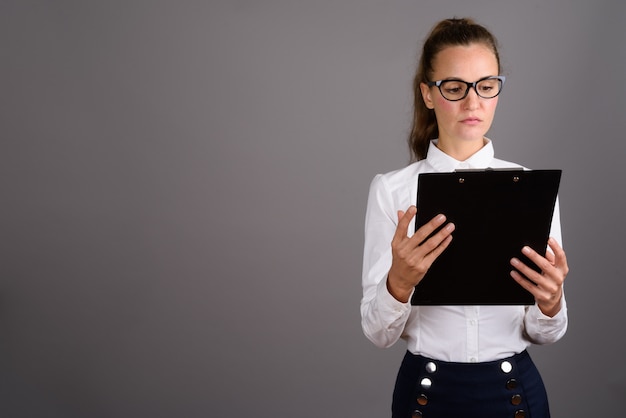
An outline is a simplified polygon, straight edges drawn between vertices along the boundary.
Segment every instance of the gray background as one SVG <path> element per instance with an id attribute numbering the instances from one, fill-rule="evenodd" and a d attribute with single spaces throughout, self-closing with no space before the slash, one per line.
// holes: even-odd
<path id="1" fill-rule="evenodd" d="M 626 85 L 626 52 L 623 29 L 624 3 L 612 0 L 588 2 L 564 0 L 494 1 L 280 1 L 1 1 L 0 6 L 0 181 L 2 198 L 0 232 L 0 412 L 3 417 L 386 417 L 393 383 L 404 348 L 402 342 L 387 350 L 376 349 L 361 333 L 359 315 L 362 229 L 368 186 L 373 175 L 401 167 L 409 161 L 405 141 L 411 115 L 411 81 L 421 41 L 437 20 L 453 16 L 474 16 L 499 37 L 507 81 L 491 133 L 497 156 L 535 168 L 562 168 L 562 222 L 571 271 L 566 285 L 571 325 L 566 337 L 555 345 L 531 349 L 549 389 L 554 417 L 613 417 L 626 395 L 623 318 L 624 180 Z"/>

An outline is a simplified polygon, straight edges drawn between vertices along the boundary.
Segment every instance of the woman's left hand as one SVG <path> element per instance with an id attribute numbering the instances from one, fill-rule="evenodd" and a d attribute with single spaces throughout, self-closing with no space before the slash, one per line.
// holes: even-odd
<path id="1" fill-rule="evenodd" d="M 556 315 L 560 310 L 563 292 L 562 287 L 569 270 L 565 253 L 553 237 L 547 241 L 551 251 L 547 251 L 545 258 L 532 249 L 526 246 L 522 249 L 522 253 L 538 266 L 542 273 L 537 272 L 523 263 L 517 258 L 511 258 L 511 264 L 516 270 L 511 271 L 511 275 L 515 281 L 528 291 L 534 296 L 540 310 L 547 316 L 552 317 Z"/>

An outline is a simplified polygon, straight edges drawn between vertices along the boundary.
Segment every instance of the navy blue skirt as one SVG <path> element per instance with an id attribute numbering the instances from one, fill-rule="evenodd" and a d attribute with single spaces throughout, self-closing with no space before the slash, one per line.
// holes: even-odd
<path id="1" fill-rule="evenodd" d="M 526 351 L 511 357 L 496 361 L 480 363 L 460 363 L 439 361 L 413 354 L 407 351 L 398 374 L 393 396 L 392 418 L 549 418 L 550 415 L 546 390 L 540 375 L 530 356 Z"/>

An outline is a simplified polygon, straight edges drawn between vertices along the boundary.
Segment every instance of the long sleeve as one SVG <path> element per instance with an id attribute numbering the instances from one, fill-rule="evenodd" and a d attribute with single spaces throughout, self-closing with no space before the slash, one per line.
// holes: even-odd
<path id="1" fill-rule="evenodd" d="M 397 301 L 387 290 L 386 278 L 391 265 L 391 242 L 396 229 L 397 221 L 396 211 L 391 201 L 391 194 L 386 190 L 382 176 L 378 175 L 373 180 L 370 187 L 366 216 L 362 282 L 363 288 L 363 296 L 361 302 L 361 312 L 363 333 L 378 347 L 388 347 L 394 344 L 401 336 L 411 310 L 410 304 Z"/>
<path id="2" fill-rule="evenodd" d="M 527 308 L 524 320 L 524 325 L 527 337 L 532 343 L 541 345 L 554 343 L 563 337 L 566 332 L 568 323 L 567 307 L 564 295 L 561 301 L 561 309 L 558 314 L 553 317 L 548 317 L 542 313 L 536 304 Z"/>
<path id="3" fill-rule="evenodd" d="M 568 323 L 567 306 L 565 298 L 565 293 L 563 292 L 560 311 L 553 317 L 548 317 L 542 313 L 536 304 L 532 306 L 527 307 L 524 319 L 524 328 L 526 336 L 531 343 L 538 344 L 551 344 L 561 339 L 567 330 Z M 557 201 L 555 207 L 550 234 L 562 247 L 562 236 L 561 231 L 559 202 Z"/>

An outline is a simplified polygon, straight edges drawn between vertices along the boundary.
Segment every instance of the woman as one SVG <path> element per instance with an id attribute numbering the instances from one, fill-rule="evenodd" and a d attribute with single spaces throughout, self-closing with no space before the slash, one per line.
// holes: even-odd
<path id="1" fill-rule="evenodd" d="M 411 306 L 409 298 L 433 262 L 453 240 L 454 224 L 446 223 L 445 214 L 438 215 L 413 234 L 416 211 L 415 205 L 417 180 L 420 173 L 453 171 L 460 168 L 507 168 L 519 165 L 494 158 L 493 143 L 485 137 L 492 123 L 503 82 L 496 40 L 488 30 L 470 19 L 448 19 L 437 24 L 426 39 L 414 82 L 415 108 L 413 126 L 409 140 L 415 162 L 405 168 L 375 177 L 371 184 L 366 217 L 363 280 L 363 297 L 361 303 L 362 326 L 366 336 L 378 347 L 389 347 L 402 338 L 407 342 L 407 351 L 399 371 L 394 392 L 392 409 L 394 418 L 407 417 L 549 418 L 548 400 L 542 380 L 526 349 L 530 344 L 551 344 L 563 336 L 567 327 L 567 314 L 562 285 L 569 269 L 562 247 L 558 203 L 555 210 L 548 252 L 543 256 L 526 247 L 519 250 L 542 270 L 538 273 L 516 258 L 511 259 L 512 278 L 534 296 L 536 303 L 531 306 Z M 421 243 L 442 225 L 441 230 Z"/>

